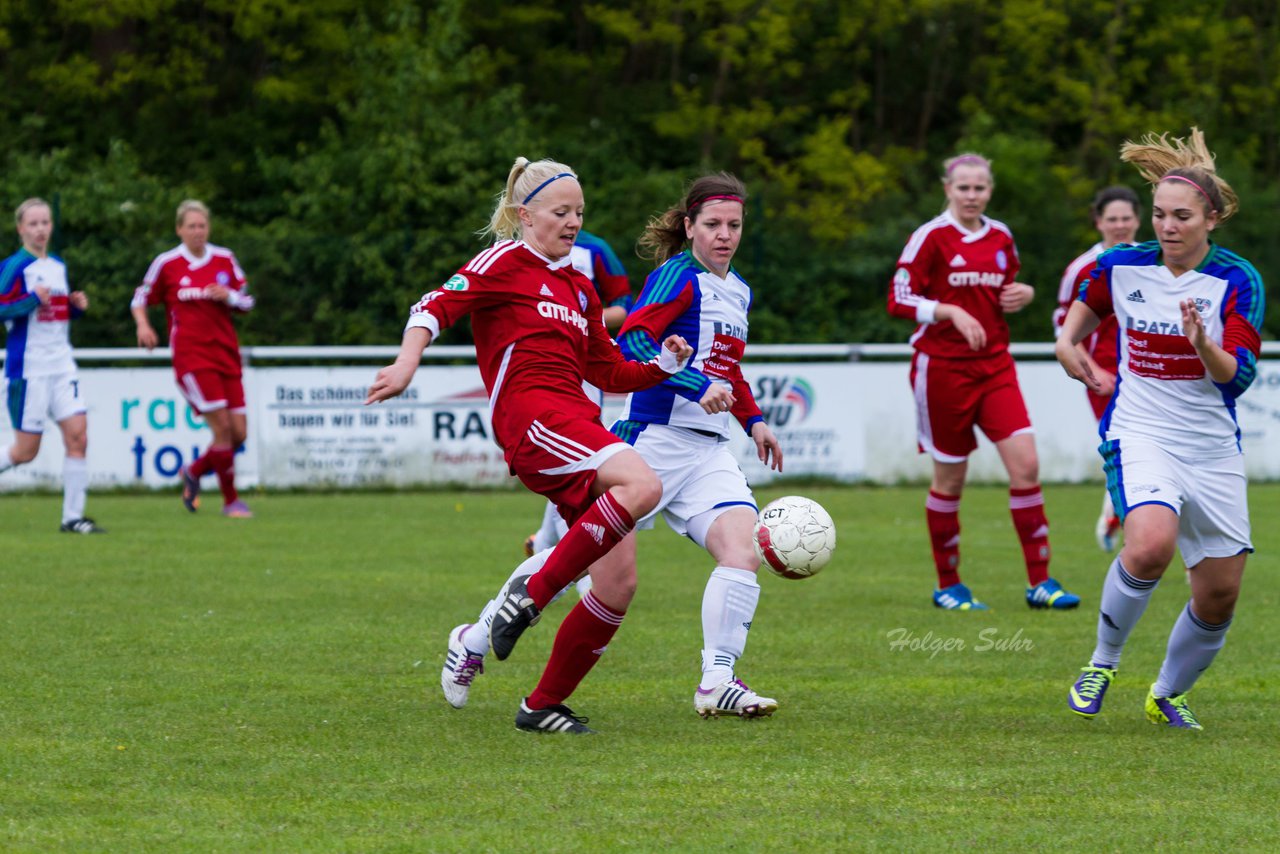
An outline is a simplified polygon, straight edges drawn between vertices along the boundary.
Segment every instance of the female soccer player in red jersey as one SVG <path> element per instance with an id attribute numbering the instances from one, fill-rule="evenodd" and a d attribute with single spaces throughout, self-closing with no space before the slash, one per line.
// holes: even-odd
<path id="1" fill-rule="evenodd" d="M 995 185 L 989 161 L 969 152 L 945 161 L 943 181 L 947 205 L 942 214 L 914 231 L 900 258 L 888 299 L 889 314 L 919 323 L 910 340 L 916 350 L 909 375 L 917 406 L 919 448 L 933 457 L 933 477 L 925 509 L 938 581 L 932 600 L 937 607 L 957 610 L 986 609 L 959 579 L 960 503 L 969 454 L 976 448 L 975 426 L 993 442 L 1010 477 L 1010 513 L 1023 550 L 1028 581 L 1025 600 L 1031 608 L 1075 608 L 1081 601 L 1049 576 L 1048 527 L 1038 475 L 1038 459 L 1031 426 L 1008 349 L 1009 331 L 1003 314 L 1019 311 L 1033 299 L 1032 287 L 1016 280 L 1020 261 L 1008 227 L 983 215 Z"/>
<path id="2" fill-rule="evenodd" d="M 583 379 L 607 391 L 632 391 L 656 385 L 681 368 L 693 351 L 679 335 L 667 336 L 659 353 L 646 363 L 627 361 L 602 325 L 602 306 L 590 281 L 572 267 L 569 256 L 582 223 L 583 194 L 575 173 L 562 163 L 516 159 L 488 227 L 499 239 L 413 308 L 396 363 L 379 371 L 368 392 L 367 403 L 390 399 L 407 388 L 419 364 L 423 348 L 464 315 L 471 314 L 479 368 L 489 394 L 494 435 L 512 472 L 530 489 L 554 501 L 572 525 L 539 572 L 509 582 L 491 627 L 491 644 L 499 659 L 506 659 L 520 635 L 560 589 L 591 567 L 593 586 L 564 619 L 538 687 L 522 702 L 516 717 L 516 728 L 536 732 L 592 732 L 564 703 L 592 667 L 619 626 L 635 592 L 634 565 L 610 573 L 593 567 L 661 498 L 661 482 L 639 455 L 600 424 L 599 407 L 582 392 Z"/>
<path id="3" fill-rule="evenodd" d="M 1256 269 L 1246 260 L 1209 239 L 1214 230 L 1237 212 L 1237 196 L 1218 175 L 1201 133 L 1194 127 L 1189 141 L 1150 135 L 1138 143 L 1125 142 L 1120 155 L 1154 185 L 1152 220 L 1156 241 L 1112 250 L 1099 258 L 1088 282 L 1066 317 L 1055 351 L 1066 372 L 1095 392 L 1101 387 L 1088 358 L 1077 347 L 1106 315 L 1117 314 L 1120 333 L 1117 389 L 1100 425 L 1106 479 L 1124 527 L 1124 547 L 1112 562 L 1103 585 L 1093 654 L 1068 693 L 1069 710 L 1090 719 L 1098 714 L 1128 638 L 1177 549 L 1190 573 L 1191 599 L 1172 625 L 1162 666 L 1145 699 L 1145 714 L 1152 723 L 1192 730 L 1203 728 L 1187 705 L 1187 694 L 1223 647 L 1239 594 L 1247 556 L 1253 550 L 1236 402 L 1256 378 L 1266 291 Z"/>
<path id="4" fill-rule="evenodd" d="M 1057 307 L 1053 314 L 1054 335 L 1058 335 L 1071 303 L 1076 299 L 1082 284 L 1086 283 L 1097 259 L 1103 252 L 1118 245 L 1134 243 L 1138 229 L 1141 207 L 1137 194 L 1127 186 L 1110 186 L 1098 191 L 1091 205 L 1092 221 L 1102 239 L 1074 260 L 1066 269 L 1060 282 Z M 1093 363 L 1093 372 L 1100 385 L 1100 391 L 1086 390 L 1088 400 L 1097 420 L 1101 420 L 1114 392 L 1117 366 L 1117 328 L 1115 318 L 1112 314 L 1101 323 L 1096 331 L 1078 346 Z M 1102 511 L 1095 526 L 1095 534 L 1099 547 L 1107 553 L 1114 550 L 1120 529 L 1120 522 L 1111 500 L 1109 491 L 1104 491 Z"/>
<path id="5" fill-rule="evenodd" d="M 211 471 L 217 476 L 223 497 L 223 516 L 249 518 L 253 514 L 238 495 L 234 483 L 234 455 L 247 436 L 246 413 L 239 346 L 232 320 L 233 313 L 246 313 L 255 306 L 243 273 L 232 251 L 209 243 L 210 213 L 201 201 L 185 200 L 177 208 L 176 229 L 181 245 L 154 258 L 131 303 L 139 345 L 150 350 L 158 344 L 158 337 L 147 317 L 148 306 L 163 303 L 169 316 L 169 340 L 178 387 L 191 406 L 203 417 L 214 437 L 205 453 L 180 471 L 183 504 L 192 513 L 199 507 L 200 477 Z"/>

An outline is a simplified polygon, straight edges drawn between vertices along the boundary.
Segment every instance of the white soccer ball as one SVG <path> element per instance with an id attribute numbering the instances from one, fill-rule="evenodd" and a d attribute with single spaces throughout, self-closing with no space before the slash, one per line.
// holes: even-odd
<path id="1" fill-rule="evenodd" d="M 829 514 L 817 503 L 808 498 L 797 496 L 786 496 L 769 503 L 760 511 L 753 533 L 753 542 L 761 561 L 779 576 L 791 579 L 802 579 L 817 574 L 830 560 L 836 544 L 835 526 Z"/>

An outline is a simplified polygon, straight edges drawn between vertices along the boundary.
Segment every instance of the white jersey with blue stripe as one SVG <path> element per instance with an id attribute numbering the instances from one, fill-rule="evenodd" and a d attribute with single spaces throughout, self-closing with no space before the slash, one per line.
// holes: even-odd
<path id="1" fill-rule="evenodd" d="M 740 365 L 748 334 L 748 315 L 753 295 L 747 283 L 731 268 L 723 279 L 702 267 L 687 251 L 674 257 L 650 274 L 633 311 L 628 317 L 619 341 L 628 358 L 646 360 L 652 357 L 651 350 L 668 335 L 676 334 L 684 337 L 696 353 L 686 368 L 656 387 L 630 394 L 619 420 L 685 427 L 717 434 L 727 439 L 737 416 L 744 415 L 736 404 L 734 413 L 706 414 L 698 402 L 712 381 L 731 387 L 737 397 L 750 396 L 741 377 Z"/>
<path id="2" fill-rule="evenodd" d="M 69 300 L 69 288 L 65 265 L 60 259 L 52 256 L 37 258 L 24 249 L 4 261 L 0 269 L 0 316 L 4 317 L 7 331 L 5 375 L 9 378 L 28 378 L 74 373 L 76 369 L 69 338 L 69 323 L 73 312 Z M 46 288 L 49 294 L 47 303 L 41 304 L 36 294 L 37 287 Z"/>

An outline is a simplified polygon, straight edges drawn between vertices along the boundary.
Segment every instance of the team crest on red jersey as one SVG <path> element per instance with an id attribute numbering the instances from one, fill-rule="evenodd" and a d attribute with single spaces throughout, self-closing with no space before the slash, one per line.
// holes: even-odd
<path id="1" fill-rule="evenodd" d="M 1004 250 L 998 250 L 995 254 L 995 263 L 1002 272 L 1008 268 L 1008 259 Z"/>
<path id="2" fill-rule="evenodd" d="M 464 275 L 456 274 L 451 277 L 442 285 L 442 289 L 453 291 L 466 291 L 469 287 L 469 281 Z"/>

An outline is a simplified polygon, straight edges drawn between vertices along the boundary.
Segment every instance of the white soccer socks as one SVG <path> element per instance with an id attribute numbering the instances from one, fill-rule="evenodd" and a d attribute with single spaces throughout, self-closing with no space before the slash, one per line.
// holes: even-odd
<path id="1" fill-rule="evenodd" d="M 743 654 L 748 633 L 759 601 L 760 587 L 755 573 L 742 569 L 718 566 L 713 571 L 706 585 L 702 606 L 704 645 L 702 652 L 702 676 L 700 687 L 708 690 L 733 677 L 735 663 Z"/>

